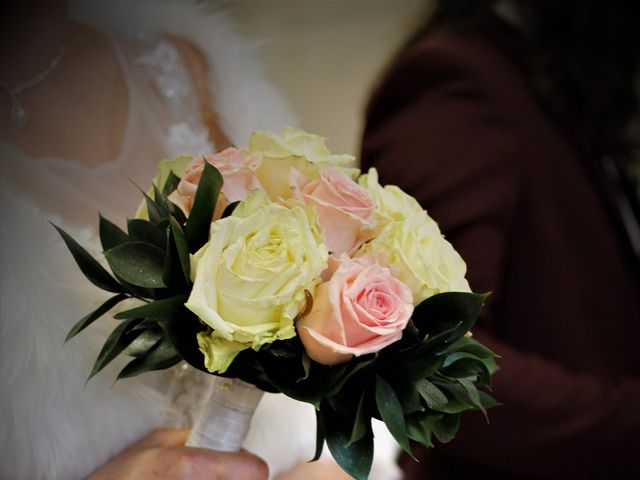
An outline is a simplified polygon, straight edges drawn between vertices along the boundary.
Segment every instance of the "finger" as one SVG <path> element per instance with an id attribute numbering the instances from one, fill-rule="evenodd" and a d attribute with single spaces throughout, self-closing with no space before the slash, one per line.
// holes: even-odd
<path id="1" fill-rule="evenodd" d="M 156 429 L 143 438 L 139 441 L 131 445 L 128 450 L 136 450 L 153 448 L 174 447 L 180 447 L 184 446 L 190 433 L 190 429 Z"/>
<path id="2" fill-rule="evenodd" d="M 267 464 L 257 456 L 247 452 L 218 452 L 205 449 L 185 447 L 189 452 L 189 458 L 190 476 L 194 478 L 201 478 L 209 480 L 235 480 L 240 478 L 244 480 L 267 480 L 269 476 L 269 472 Z"/>

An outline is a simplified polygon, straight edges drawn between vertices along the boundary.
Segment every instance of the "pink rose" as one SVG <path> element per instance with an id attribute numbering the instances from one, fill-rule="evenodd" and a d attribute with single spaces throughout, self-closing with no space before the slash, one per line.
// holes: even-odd
<path id="1" fill-rule="evenodd" d="M 330 280 L 319 285 L 316 289 L 312 308 L 309 314 L 297 322 L 298 333 L 308 355 L 317 362 L 326 365 L 333 365 L 345 362 L 353 357 L 375 352 L 400 339 L 404 329 L 413 312 L 413 297 L 409 287 L 394 277 L 388 267 L 384 267 L 367 257 L 351 259 L 343 255 L 340 260 L 340 264 Z"/>
<path id="2" fill-rule="evenodd" d="M 231 147 L 216 154 L 196 157 L 189 165 L 176 190 L 169 198 L 178 205 L 188 214 L 191 210 L 198 185 L 204 170 L 205 161 L 216 167 L 222 175 L 224 180 L 222 191 L 222 201 L 216 207 L 217 214 L 214 218 L 218 217 L 226 205 L 239 200 L 244 200 L 251 191 L 263 188 L 255 175 L 255 171 L 262 161 L 260 153 L 250 153 L 247 148 L 238 149 Z"/>
<path id="3" fill-rule="evenodd" d="M 319 179 L 311 181 L 295 170 L 292 172 L 291 183 L 294 190 L 294 197 L 303 202 L 316 208 L 319 223 L 322 228 L 325 242 L 330 253 L 335 256 L 345 253 L 351 254 L 361 245 L 372 237 L 374 224 L 373 215 L 375 205 L 370 193 L 344 174 L 334 168 L 328 168 L 321 171 Z"/>

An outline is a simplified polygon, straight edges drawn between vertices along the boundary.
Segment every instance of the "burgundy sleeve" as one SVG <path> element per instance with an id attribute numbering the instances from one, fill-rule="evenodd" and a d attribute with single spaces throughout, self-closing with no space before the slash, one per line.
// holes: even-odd
<path id="1" fill-rule="evenodd" d="M 396 184 L 415 197 L 440 225 L 442 230 L 467 263 L 469 281 L 474 292 L 493 291 L 484 313 L 473 333 L 501 356 L 501 370 L 495 374 L 493 395 L 505 405 L 490 411 L 490 426 L 479 413 L 464 414 L 459 435 L 451 444 L 437 447 L 435 451 L 490 467 L 497 466 L 517 474 L 532 475 L 552 472 L 559 460 L 575 459 L 575 470 L 568 472 L 578 478 L 581 470 L 593 472 L 601 466 L 628 469 L 635 464 L 640 434 L 640 381 L 629 378 L 614 385 L 608 379 L 571 373 L 561 365 L 539 355 L 521 351 L 502 340 L 499 326 L 511 320 L 500 316 L 497 309 L 503 291 L 502 276 L 508 257 L 509 243 L 523 193 L 523 168 L 517 136 L 509 123 L 495 107 L 499 93 L 483 87 L 483 81 L 446 55 L 421 55 L 397 67 L 371 105 L 363 145 L 363 170 L 376 166 L 382 184 Z"/>

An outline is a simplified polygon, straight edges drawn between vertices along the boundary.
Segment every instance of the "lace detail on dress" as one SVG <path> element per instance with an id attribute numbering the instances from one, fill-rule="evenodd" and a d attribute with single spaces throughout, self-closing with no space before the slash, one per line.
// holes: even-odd
<path id="1" fill-rule="evenodd" d="M 176 103 L 180 103 L 191 94 L 191 81 L 178 52 L 176 48 L 167 41 L 161 41 L 156 44 L 154 49 L 150 52 L 141 56 L 136 60 L 136 64 L 148 67 L 152 72 L 152 77 L 161 93 L 169 100 Z"/>
<path id="2" fill-rule="evenodd" d="M 193 128 L 186 122 L 171 124 L 168 129 L 168 134 L 164 142 L 166 150 L 172 158 L 182 155 L 187 155 L 196 156 L 211 153 L 213 149 L 211 142 L 209 142 L 207 129 L 203 127 L 199 128 Z"/>
<path id="3" fill-rule="evenodd" d="M 166 151 L 170 156 L 189 155 L 195 156 L 214 152 L 214 147 L 210 141 L 207 129 L 203 126 L 200 117 L 196 118 L 195 114 L 198 110 L 192 79 L 178 50 L 170 41 L 160 40 L 155 44 L 151 50 L 138 56 L 135 61 L 136 65 L 145 67 L 161 95 L 165 97 L 174 110 L 174 117 L 184 121 L 169 124 L 163 142 Z"/>

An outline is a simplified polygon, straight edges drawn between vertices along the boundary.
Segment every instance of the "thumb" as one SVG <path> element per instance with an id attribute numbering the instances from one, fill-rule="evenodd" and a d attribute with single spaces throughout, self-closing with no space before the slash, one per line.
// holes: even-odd
<path id="1" fill-rule="evenodd" d="M 245 451 L 235 452 L 219 452 L 206 449 L 196 448 L 189 448 L 191 455 L 190 473 L 195 478 L 199 478 L 215 480 L 230 479 L 257 480 L 267 480 L 269 476 L 269 470 L 267 464 L 260 458 L 255 455 Z"/>

